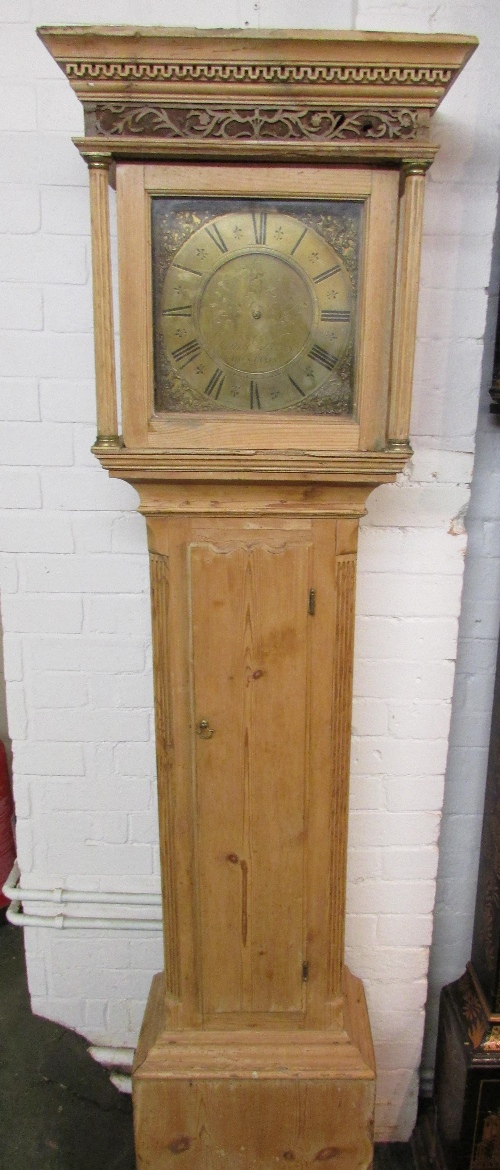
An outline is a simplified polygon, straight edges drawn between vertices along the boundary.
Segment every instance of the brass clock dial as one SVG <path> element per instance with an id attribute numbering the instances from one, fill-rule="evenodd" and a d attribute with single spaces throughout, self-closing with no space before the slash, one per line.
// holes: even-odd
<path id="1" fill-rule="evenodd" d="M 160 329 L 167 359 L 182 380 L 211 408 L 254 412 L 293 409 L 318 391 L 331 377 L 346 350 L 353 329 L 353 289 L 341 256 L 315 229 L 292 214 L 258 209 L 254 211 L 243 209 L 214 217 L 191 234 L 175 253 L 167 269 L 160 294 Z"/>

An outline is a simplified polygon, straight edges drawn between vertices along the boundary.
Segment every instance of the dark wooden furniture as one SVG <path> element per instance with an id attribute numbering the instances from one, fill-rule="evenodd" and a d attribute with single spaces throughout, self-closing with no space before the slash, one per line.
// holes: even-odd
<path id="1" fill-rule="evenodd" d="M 444 988 L 441 995 L 435 1087 L 435 1118 L 434 1155 L 436 1163 L 444 1170 L 497 1170 L 500 1165 L 500 654 L 499 650 L 495 686 L 476 906 L 471 960 L 462 978 Z"/>
<path id="2" fill-rule="evenodd" d="M 489 392 L 492 401 L 490 405 L 490 412 L 493 414 L 500 414 L 500 311 L 497 315 L 496 331 L 495 348 L 492 380 Z"/>

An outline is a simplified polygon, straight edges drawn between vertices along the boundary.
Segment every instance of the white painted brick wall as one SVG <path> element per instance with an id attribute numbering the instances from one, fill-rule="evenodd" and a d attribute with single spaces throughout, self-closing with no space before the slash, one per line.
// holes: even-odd
<path id="1" fill-rule="evenodd" d="M 10 731 L 14 746 L 19 858 L 24 880 L 31 885 L 152 892 L 159 890 L 147 558 L 144 522 L 135 514 L 136 494 L 128 485 L 108 479 L 87 450 L 95 434 L 87 170 L 69 139 L 82 131 L 82 111 L 64 78 L 33 33 L 37 23 L 174 23 L 178 14 L 172 0 L 13 0 L 1 8 L 0 86 L 2 105 L 0 219 L 0 463 L 2 617 Z M 349 867 L 348 955 L 352 968 L 365 979 L 379 1067 L 377 1137 L 405 1140 L 414 1122 L 427 986 L 427 974 L 465 549 L 462 516 L 468 503 L 497 201 L 500 99 L 496 78 L 500 15 L 493 0 L 469 8 L 455 0 L 436 6 L 435 1 L 315 0 L 184 0 L 183 24 L 382 28 L 421 31 L 477 32 L 483 44 L 435 118 L 435 137 L 443 145 L 428 182 L 412 433 L 417 454 L 396 485 L 383 486 L 371 496 L 360 539 Z M 33 1009 L 81 1031 L 95 1042 L 130 1046 L 135 1042 L 151 977 L 162 964 L 159 935 L 29 929 L 25 937 Z M 482 555 L 496 562 L 487 579 L 488 600 L 481 610 L 483 642 L 495 637 L 499 525 L 494 508 L 481 526 Z M 457 720 L 468 744 L 480 721 L 480 743 L 487 714 L 482 686 L 492 662 L 488 654 L 467 689 L 474 716 Z M 458 830 L 458 851 L 471 850 L 470 827 L 480 819 L 476 801 L 465 807 L 450 797 L 450 819 Z M 450 852 L 440 906 L 447 904 L 457 853 Z M 474 636 L 477 612 L 471 600 L 469 642 Z"/>
<path id="2" fill-rule="evenodd" d="M 498 8 L 489 1 L 471 6 L 455 2 L 435 5 L 361 0 L 358 27 L 470 32 L 479 36 L 482 45 L 435 118 L 435 137 L 443 147 L 430 173 L 427 191 L 412 434 L 422 460 L 421 445 L 450 450 L 445 479 L 466 485 L 470 474 L 457 460 L 473 450 L 479 385 L 488 381 L 492 359 L 492 327 L 496 310 L 497 264 L 492 274 L 492 239 L 497 215 L 498 137 L 498 89 L 491 74 L 498 51 L 500 27 Z M 485 527 L 498 516 L 496 424 L 483 405 L 472 510 L 468 526 L 471 537 L 461 623 L 460 652 L 449 743 L 444 820 L 440 838 L 440 862 L 435 924 L 407 900 L 407 914 L 380 915 L 376 939 L 393 948 L 385 969 L 381 963 L 375 975 L 365 968 L 379 1063 L 384 1071 L 379 1093 L 378 1125 L 389 1135 L 409 1131 L 414 1114 L 415 1068 L 404 1045 L 409 1039 L 409 1019 L 402 1015 L 397 1047 L 388 1062 L 381 1051 L 391 1026 L 385 1013 L 387 989 L 400 980 L 393 967 L 398 948 L 429 944 L 434 931 L 423 1067 L 426 1074 L 433 1066 L 439 987 L 461 974 L 469 955 L 485 767 L 491 705 L 493 653 L 500 610 L 500 550 L 497 531 Z M 418 525 L 431 558 L 428 571 L 441 577 L 443 594 L 435 609 L 443 615 L 439 623 L 422 613 L 419 625 L 427 624 L 413 678 L 421 682 L 412 704 L 392 705 L 391 735 L 407 732 L 400 745 L 412 753 L 412 735 L 427 734 L 428 743 L 446 736 L 451 713 L 451 693 L 459 595 L 446 574 L 453 573 L 452 561 L 445 567 L 442 557 L 445 547 L 461 546 L 455 563 L 458 575 L 465 548 L 461 530 L 461 506 L 448 509 L 452 524 L 444 525 L 445 496 L 437 492 L 433 498 L 444 509 L 441 522 L 422 486 L 410 524 Z M 431 816 L 438 834 L 442 796 L 442 771 L 406 785 L 403 765 L 399 776 L 384 786 L 386 806 L 405 824 L 410 810 L 426 812 L 430 832 L 409 850 L 385 849 L 383 880 L 414 877 L 426 885 L 436 874 L 437 851 L 431 837 Z M 408 979 L 408 1005 L 421 1011 L 413 1016 L 415 1038 L 422 1028 L 426 993 L 416 967 Z M 406 621 L 402 640 L 407 665 L 412 659 L 410 639 L 416 634 L 415 623 Z M 391 510 L 398 493 L 385 488 L 388 520 L 398 523 Z M 436 533 L 421 530 L 430 514 Z M 399 1096 L 400 1112 L 396 1130 L 393 1111 Z M 489 645 L 487 654 L 480 654 L 481 639 Z M 489 303 L 489 328 L 483 341 Z M 390 1080 L 397 1066 L 401 1077 Z M 422 665 L 429 665 L 435 681 Z"/>
<path id="3" fill-rule="evenodd" d="M 440 988 L 459 977 L 470 957 L 476 888 L 476 878 L 483 813 L 483 796 L 486 772 L 500 612 L 500 538 L 497 464 L 500 440 L 497 421 L 488 412 L 487 386 L 491 363 L 485 363 L 484 384 L 479 419 L 472 497 L 467 520 L 468 544 L 459 639 L 441 835 L 434 932 L 430 963 L 426 1029 L 422 1063 L 423 1079 L 430 1084 L 433 1071 Z M 497 300 L 492 305 L 488 333 L 492 345 Z"/>

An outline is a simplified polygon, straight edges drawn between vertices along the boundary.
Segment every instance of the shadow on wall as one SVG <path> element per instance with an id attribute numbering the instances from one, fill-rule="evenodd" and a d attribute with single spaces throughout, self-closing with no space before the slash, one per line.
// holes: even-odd
<path id="1" fill-rule="evenodd" d="M 494 236 L 490 287 L 484 343 L 481 390 L 475 444 L 475 455 L 470 502 L 466 519 L 468 539 L 464 576 L 441 832 L 433 936 L 430 959 L 426 1024 L 421 1075 L 421 1092 L 428 1096 L 432 1090 L 440 993 L 443 987 L 461 976 L 470 957 L 481 833 L 500 613 L 500 416 L 491 414 L 489 391 L 492 376 L 500 278 L 500 216 L 497 209 L 497 222 Z"/>

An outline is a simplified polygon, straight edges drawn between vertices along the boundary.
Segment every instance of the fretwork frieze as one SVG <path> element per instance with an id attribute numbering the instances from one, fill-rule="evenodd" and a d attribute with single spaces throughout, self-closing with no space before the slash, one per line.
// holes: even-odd
<path id="1" fill-rule="evenodd" d="M 428 111 L 407 108 L 343 109 L 287 104 L 232 105 L 228 106 L 195 105 L 108 102 L 86 105 L 86 134 L 99 136 L 129 135 L 168 139 L 265 141 L 316 140 L 320 141 L 377 139 L 395 139 L 412 140 L 426 136 L 429 119 Z"/>

